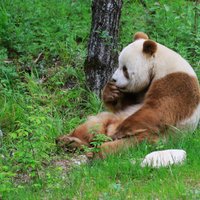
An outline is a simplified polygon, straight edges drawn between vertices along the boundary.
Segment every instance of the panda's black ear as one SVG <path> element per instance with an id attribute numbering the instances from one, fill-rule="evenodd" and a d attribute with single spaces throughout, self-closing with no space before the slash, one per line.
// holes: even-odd
<path id="1" fill-rule="evenodd" d="M 134 34 L 136 35 L 133 36 L 133 41 L 140 39 L 149 39 L 148 35 L 142 32 L 138 32 Z"/>
<path id="2" fill-rule="evenodd" d="M 156 42 L 155 42 L 151 40 L 146 40 L 145 42 L 144 40 L 143 47 L 143 52 L 146 54 L 152 55 L 156 52 L 157 48 L 157 46 Z"/>

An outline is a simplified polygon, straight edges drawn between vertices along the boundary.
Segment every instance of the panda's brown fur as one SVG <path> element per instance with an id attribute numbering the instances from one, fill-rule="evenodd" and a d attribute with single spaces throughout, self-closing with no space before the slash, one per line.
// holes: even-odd
<path id="1" fill-rule="evenodd" d="M 148 35 L 142 32 L 137 32 L 133 37 L 133 39 L 134 41 L 142 38 L 143 39 L 149 39 Z"/>

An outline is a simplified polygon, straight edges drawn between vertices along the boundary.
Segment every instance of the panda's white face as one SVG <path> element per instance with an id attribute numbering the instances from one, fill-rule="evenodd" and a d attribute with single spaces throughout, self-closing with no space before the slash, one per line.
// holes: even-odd
<path id="1" fill-rule="evenodd" d="M 120 88 L 122 90 L 128 92 L 138 92 L 140 91 L 149 85 L 151 78 L 151 70 L 153 66 L 153 60 L 152 56 L 146 55 L 143 51 L 143 44 L 145 40 L 141 39 L 132 43 L 123 49 L 119 57 L 119 66 L 118 68 L 113 75 L 112 78 L 116 83 L 116 86 Z"/>

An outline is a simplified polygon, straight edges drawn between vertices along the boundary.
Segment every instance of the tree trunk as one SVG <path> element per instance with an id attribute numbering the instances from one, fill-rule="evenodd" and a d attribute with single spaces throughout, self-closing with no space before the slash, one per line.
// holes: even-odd
<path id="1" fill-rule="evenodd" d="M 100 95 L 101 90 L 113 73 L 117 65 L 118 55 L 117 50 L 117 46 L 119 27 L 119 23 L 121 12 L 122 4 L 122 0 L 93 0 L 92 5 L 92 23 L 90 37 L 88 47 L 88 54 L 86 59 L 84 68 L 85 70 L 86 78 L 89 88 L 93 91 L 98 95 Z"/>

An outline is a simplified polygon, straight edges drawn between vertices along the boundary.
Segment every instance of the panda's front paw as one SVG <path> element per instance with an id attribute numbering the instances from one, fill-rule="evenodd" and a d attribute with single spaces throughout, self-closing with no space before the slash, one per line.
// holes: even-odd
<path id="1" fill-rule="evenodd" d="M 115 84 L 114 82 L 108 82 L 104 88 L 102 94 L 102 98 L 104 102 L 112 102 L 116 101 L 122 97 L 122 93 L 119 89 Z"/>

